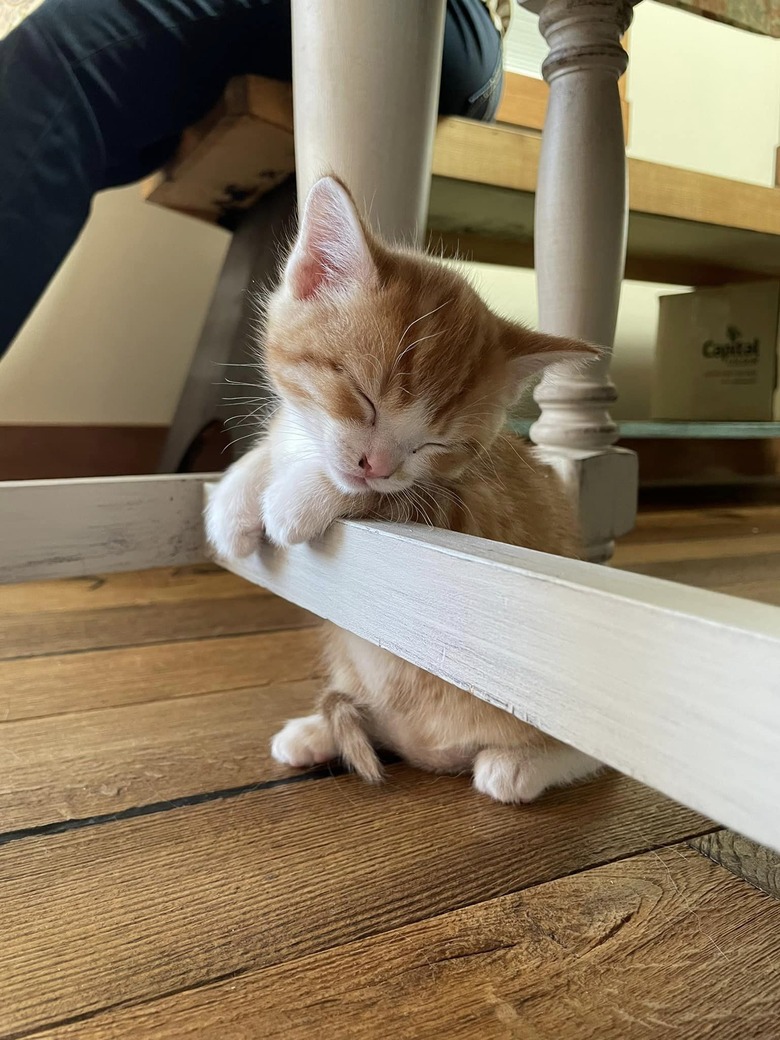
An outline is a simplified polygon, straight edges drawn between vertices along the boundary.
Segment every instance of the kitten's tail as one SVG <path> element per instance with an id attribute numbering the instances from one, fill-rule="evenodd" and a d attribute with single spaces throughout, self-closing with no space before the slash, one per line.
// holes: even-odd
<path id="1" fill-rule="evenodd" d="M 343 693 L 329 692 L 322 700 L 320 710 L 330 725 L 339 754 L 346 764 L 367 782 L 378 783 L 383 780 L 383 771 L 377 755 L 365 728 L 365 718 L 353 700 Z"/>

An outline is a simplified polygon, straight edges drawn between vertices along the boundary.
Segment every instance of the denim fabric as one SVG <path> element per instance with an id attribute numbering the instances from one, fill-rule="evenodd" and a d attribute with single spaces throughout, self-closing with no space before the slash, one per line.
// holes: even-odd
<path id="1" fill-rule="evenodd" d="M 6 348 L 71 247 L 88 216 L 93 195 L 104 188 L 131 183 L 156 170 L 172 156 L 182 131 L 210 110 L 230 77 L 251 72 L 287 81 L 291 75 L 290 0 L 47 0 L 0 43 L 0 353 Z M 500 38 L 481 0 L 449 0 L 445 34 L 440 112 L 486 118 L 492 114 L 498 63 L 500 81 Z"/>

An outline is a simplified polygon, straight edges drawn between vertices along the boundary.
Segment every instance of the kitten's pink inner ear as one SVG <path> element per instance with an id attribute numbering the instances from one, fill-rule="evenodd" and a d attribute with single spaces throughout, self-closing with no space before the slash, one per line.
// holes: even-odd
<path id="1" fill-rule="evenodd" d="M 345 188 L 333 178 L 328 177 L 315 182 L 306 201 L 298 237 L 285 269 L 285 281 L 295 299 L 308 300 L 327 292 L 338 292 L 372 285 L 376 278 L 376 270 L 361 223 L 353 202 Z"/>

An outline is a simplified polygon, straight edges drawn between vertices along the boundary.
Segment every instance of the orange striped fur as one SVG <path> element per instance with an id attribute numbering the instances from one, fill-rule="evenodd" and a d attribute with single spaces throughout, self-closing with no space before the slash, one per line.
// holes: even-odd
<path id="1" fill-rule="evenodd" d="M 507 418 L 526 378 L 551 362 L 596 353 L 584 344 L 535 333 L 492 312 L 462 276 L 427 256 L 386 245 L 365 229 L 345 188 L 330 177 L 314 186 L 280 286 L 268 301 L 264 345 L 265 365 L 281 404 L 264 439 L 227 473 L 209 510 L 208 529 L 213 546 L 224 555 L 250 553 L 261 533 L 282 546 L 318 537 L 336 517 L 374 518 L 426 524 L 567 556 L 578 554 L 578 534 L 573 506 L 555 471 L 507 428 Z M 371 745 L 389 747 L 420 767 L 441 771 L 473 770 L 475 786 L 500 801 L 528 801 L 550 786 L 591 774 L 599 763 L 556 742 L 517 719 L 347 633 L 327 629 L 329 679 L 316 714 L 289 722 L 272 742 L 278 760 L 301 767 L 341 755 L 368 780 L 382 775 Z M 469 590 L 452 589 L 454 598 Z"/>

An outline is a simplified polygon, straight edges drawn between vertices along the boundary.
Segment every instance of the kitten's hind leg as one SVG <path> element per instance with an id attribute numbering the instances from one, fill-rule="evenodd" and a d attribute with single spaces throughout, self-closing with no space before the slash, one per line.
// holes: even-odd
<path id="1" fill-rule="evenodd" d="M 549 788 L 565 785 L 595 774 L 602 768 L 601 763 L 580 751 L 562 744 L 557 743 L 552 746 L 532 746 L 509 749 L 484 749 L 475 756 L 473 767 L 473 783 L 477 790 L 502 803 L 524 803 L 533 801 Z"/>
<path id="2" fill-rule="evenodd" d="M 271 755 L 277 762 L 299 768 L 303 768 L 324 763 L 336 758 L 339 753 L 330 724 L 323 715 L 318 713 L 306 717 L 289 720 L 271 741 Z"/>

